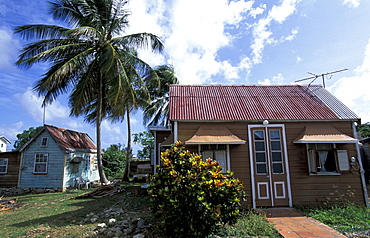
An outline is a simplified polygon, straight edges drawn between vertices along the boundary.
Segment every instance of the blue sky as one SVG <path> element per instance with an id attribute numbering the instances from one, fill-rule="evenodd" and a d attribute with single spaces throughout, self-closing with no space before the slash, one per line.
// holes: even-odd
<path id="1" fill-rule="evenodd" d="M 165 45 L 165 52 L 161 55 L 155 55 L 146 51 L 141 51 L 140 56 L 153 66 L 164 64 L 173 64 L 181 84 L 229 84 L 262 85 L 294 84 L 296 80 L 312 76 L 306 72 L 321 74 L 342 69 L 349 70 L 326 77 L 326 88 L 342 101 L 361 117 L 363 123 L 370 121 L 370 112 L 368 108 L 370 101 L 370 23 L 370 0 L 233 0 L 131 0 L 127 7 L 131 12 L 129 33 L 146 32 L 154 33 L 161 37 Z M 19 69 L 14 65 L 20 50 L 25 43 L 18 35 L 13 35 L 13 28 L 18 25 L 31 24 L 58 24 L 48 14 L 48 5 L 46 0 L 0 0 L 0 110 L 0 133 L 14 143 L 17 134 L 30 127 L 42 126 L 43 114 L 41 100 L 31 90 L 35 82 L 43 73 L 48 65 L 37 65 L 27 70 Z M 68 95 L 65 95 L 46 108 L 46 124 L 88 133 L 91 137 L 95 139 L 95 130 L 93 125 L 84 123 L 82 118 L 70 118 L 67 100 Z M 117 143 L 126 144 L 126 123 L 114 123 L 104 122 L 102 127 L 104 148 Z M 141 118 L 141 113 L 137 112 L 132 118 L 133 133 L 145 130 Z M 321 79 L 314 82 L 321 84 Z"/>

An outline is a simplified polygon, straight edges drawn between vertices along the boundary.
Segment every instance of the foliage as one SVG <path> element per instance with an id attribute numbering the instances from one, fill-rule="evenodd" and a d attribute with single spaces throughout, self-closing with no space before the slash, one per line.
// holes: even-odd
<path id="1" fill-rule="evenodd" d="M 232 225 L 226 225 L 221 229 L 220 229 L 216 235 L 222 237 L 280 237 L 279 232 L 275 229 L 273 224 L 269 223 L 265 216 L 263 216 L 255 211 L 251 210 L 242 212 L 240 217 L 236 223 Z"/>
<path id="2" fill-rule="evenodd" d="M 359 125 L 358 127 L 357 125 L 357 131 L 360 132 L 360 133 L 363 138 L 367 138 L 370 137 L 370 124 L 368 121 L 367 123 Z"/>
<path id="3" fill-rule="evenodd" d="M 151 151 L 154 147 L 154 139 L 153 135 L 150 132 L 146 131 L 142 131 L 144 132 L 134 133 L 133 135 L 134 139 L 133 140 L 134 143 L 139 144 L 142 146 L 142 150 L 138 150 L 137 153 L 138 158 L 150 158 L 150 153 Z"/>
<path id="4" fill-rule="evenodd" d="M 101 121 L 114 111 L 116 105 L 122 105 L 126 110 L 140 95 L 132 85 L 143 86 L 142 77 L 152 71 L 151 67 L 137 56 L 136 50 L 147 48 L 160 53 L 163 49 L 163 44 L 155 34 L 145 33 L 127 34 L 129 11 L 125 8 L 128 0 L 52 0 L 50 4 L 50 12 L 55 20 L 60 20 L 66 26 L 35 24 L 16 27 L 15 32 L 28 41 L 33 38 L 37 40 L 28 44 L 22 49 L 16 64 L 25 68 L 29 68 L 35 64 L 44 62 L 49 64 L 48 68 L 33 88 L 43 98 L 43 106 L 52 102 L 61 94 L 70 92 L 69 101 L 72 116 L 85 116 L 85 121 L 96 124 L 97 157 L 100 180 L 103 184 L 108 182 L 103 171 L 101 156 Z"/>
<path id="5" fill-rule="evenodd" d="M 146 126 L 153 125 L 159 125 L 166 126 L 168 118 L 169 110 L 169 89 L 171 84 L 178 84 L 179 82 L 175 74 L 174 69 L 172 65 L 160 65 L 155 68 L 153 73 L 149 74 L 147 78 L 148 82 L 147 87 L 150 93 L 150 102 L 143 106 L 143 112 L 143 121 Z M 159 84 L 157 78 L 159 78 Z"/>
<path id="6" fill-rule="evenodd" d="M 220 227 L 220 224 L 233 224 L 237 221 L 240 203 L 246 196 L 241 181 L 233 177 L 233 173 L 228 171 L 224 174 L 217 161 L 210 159 L 203 161 L 201 155 L 192 154 L 183 147 L 181 142 L 176 142 L 174 146 L 162 153 L 161 157 L 162 165 L 158 166 L 158 172 L 151 177 L 150 185 L 148 190 L 153 204 L 153 210 L 155 214 L 160 220 L 159 228 L 167 235 L 177 237 L 205 237 L 214 232 Z"/>
<path id="7" fill-rule="evenodd" d="M 117 176 L 122 175 L 125 167 L 126 154 L 126 150 L 123 148 L 121 144 L 115 145 L 117 144 L 111 144 L 107 149 L 103 150 L 103 154 L 102 158 L 103 166 L 105 174 L 109 177 L 114 178 L 119 177 Z"/>
<path id="8" fill-rule="evenodd" d="M 357 232 L 370 230 L 370 207 L 363 207 L 352 205 L 346 206 L 340 206 L 322 207 L 318 208 L 314 207 L 297 207 L 306 215 L 312 217 L 332 227 L 340 232 Z"/>
<path id="9" fill-rule="evenodd" d="M 24 130 L 22 133 L 16 135 L 17 139 L 14 143 L 14 150 L 18 150 L 34 136 L 37 132 L 38 131 L 43 127 L 41 126 L 35 128 L 34 127 L 30 127 L 28 130 Z"/>

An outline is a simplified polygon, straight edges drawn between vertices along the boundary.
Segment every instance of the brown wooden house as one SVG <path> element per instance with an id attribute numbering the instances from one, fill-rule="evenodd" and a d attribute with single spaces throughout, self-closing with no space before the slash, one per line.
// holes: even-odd
<path id="1" fill-rule="evenodd" d="M 0 153 L 0 187 L 17 187 L 19 178 L 21 154 L 17 151 L 13 151 L 15 152 L 6 152 Z"/>
<path id="2" fill-rule="evenodd" d="M 275 86 L 234 86 L 206 85 L 200 86 L 172 85 L 170 89 L 170 126 L 165 128 L 155 127 L 150 128 L 155 136 L 155 146 L 152 160 L 153 166 L 160 163 L 159 156 L 161 151 L 176 141 L 182 141 L 190 151 L 218 160 L 223 169 L 235 172 L 235 176 L 242 180 L 246 191 L 249 195 L 248 205 L 252 207 L 269 207 L 319 203 L 352 201 L 357 203 L 368 204 L 367 192 L 363 174 L 355 124 L 360 122 L 360 118 L 326 90 L 320 86 L 301 86 L 297 85 Z"/>

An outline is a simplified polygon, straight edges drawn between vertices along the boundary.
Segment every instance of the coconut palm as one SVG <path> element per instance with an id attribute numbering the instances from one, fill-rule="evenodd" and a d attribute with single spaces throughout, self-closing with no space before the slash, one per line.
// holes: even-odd
<path id="1" fill-rule="evenodd" d="M 172 65 L 160 65 L 155 68 L 148 77 L 147 81 L 151 82 L 147 86 L 150 93 L 150 102 L 143 106 L 143 111 L 144 119 L 143 121 L 146 126 L 151 125 L 160 125 L 164 126 L 167 125 L 169 110 L 168 103 L 169 105 L 169 89 L 171 84 L 180 84 L 175 74 L 174 69 Z M 159 79 L 159 85 L 158 82 L 158 77 Z"/>
<path id="2" fill-rule="evenodd" d="M 124 8 L 128 0 L 52 0 L 50 12 L 56 20 L 63 20 L 67 26 L 47 25 L 40 24 L 15 27 L 15 32 L 27 40 L 34 38 L 38 40 L 25 46 L 20 53 L 17 65 L 28 68 L 36 63 L 45 62 L 50 64 L 49 68 L 33 88 L 43 99 L 43 106 L 53 102 L 60 94 L 72 91 L 69 98 L 72 116 L 84 115 L 87 121 L 95 123 L 96 127 L 97 156 L 100 179 L 101 183 L 108 183 L 102 167 L 101 154 L 101 122 L 109 114 L 109 110 L 119 102 L 122 103 L 122 95 L 135 95 L 134 89 L 131 85 L 132 74 L 136 74 L 137 78 L 151 71 L 151 67 L 139 58 L 133 49 L 144 48 L 150 48 L 156 52 L 162 52 L 163 46 L 158 36 L 149 33 L 125 34 L 128 24 L 129 12 Z M 136 70 L 130 70 L 130 77 L 126 70 L 132 68 Z"/>

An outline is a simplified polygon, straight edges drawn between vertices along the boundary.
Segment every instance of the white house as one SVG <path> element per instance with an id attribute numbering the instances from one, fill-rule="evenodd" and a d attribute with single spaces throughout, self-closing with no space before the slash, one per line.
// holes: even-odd
<path id="1" fill-rule="evenodd" d="M 7 144 L 8 144 L 12 143 L 4 136 L 0 136 L 0 152 L 6 152 L 6 150 Z"/>

